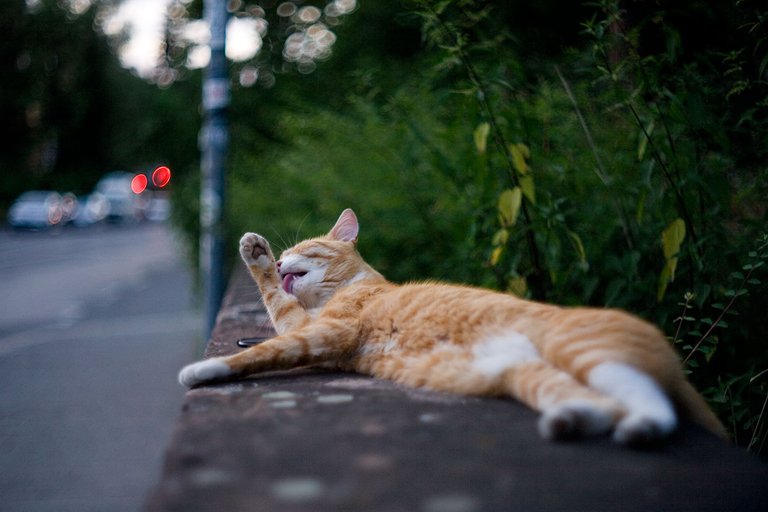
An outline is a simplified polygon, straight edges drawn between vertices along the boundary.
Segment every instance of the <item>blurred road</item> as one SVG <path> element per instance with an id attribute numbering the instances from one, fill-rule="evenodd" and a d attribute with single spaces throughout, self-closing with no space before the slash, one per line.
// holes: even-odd
<path id="1" fill-rule="evenodd" d="M 136 226 L 94 226 L 83 230 L 65 229 L 57 233 L 0 233 L 0 511 L 140 511 L 148 489 L 156 482 L 172 426 L 179 413 L 184 391 L 175 380 L 180 367 L 194 359 L 200 340 L 200 315 L 194 310 L 190 276 L 180 249 L 167 225 L 144 225 Z"/>

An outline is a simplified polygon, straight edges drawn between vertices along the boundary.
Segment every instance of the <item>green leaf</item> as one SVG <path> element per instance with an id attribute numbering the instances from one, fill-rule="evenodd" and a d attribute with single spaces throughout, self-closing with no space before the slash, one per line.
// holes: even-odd
<path id="1" fill-rule="evenodd" d="M 647 147 L 648 139 L 653 132 L 654 126 L 654 121 L 651 121 L 650 125 L 646 128 L 645 133 L 641 131 L 640 138 L 638 146 L 637 157 L 638 161 L 642 161 Z"/>
<path id="2" fill-rule="evenodd" d="M 526 175 L 519 178 L 520 187 L 524 195 L 530 203 L 535 204 L 536 202 L 536 197 L 534 183 L 532 175 Z"/>
<path id="3" fill-rule="evenodd" d="M 519 297 L 525 297 L 528 289 L 527 284 L 525 277 L 520 276 L 512 278 L 508 281 L 507 291 Z"/>
<path id="4" fill-rule="evenodd" d="M 489 262 L 491 266 L 496 266 L 498 263 L 503 253 L 504 247 L 505 246 L 499 246 L 494 248 L 492 252 L 490 257 Z"/>
<path id="5" fill-rule="evenodd" d="M 705 358 L 707 362 L 710 362 L 717 349 L 717 345 L 713 345 L 706 353 L 705 351 Z"/>
<path id="6" fill-rule="evenodd" d="M 509 234 L 508 229 L 502 228 L 494 234 L 492 241 L 493 246 L 499 246 L 504 245 L 508 242 Z"/>
<path id="7" fill-rule="evenodd" d="M 487 146 L 487 139 L 490 132 L 490 127 L 489 123 L 482 123 L 474 130 L 474 140 L 478 153 L 483 154 L 486 152 Z"/>
<path id="8" fill-rule="evenodd" d="M 686 234 L 686 227 L 684 222 L 681 218 L 677 218 L 669 224 L 669 226 L 662 232 L 662 243 L 665 259 L 668 260 L 675 258 L 680 251 L 681 246 Z"/>
<path id="9" fill-rule="evenodd" d="M 685 224 L 682 219 L 676 218 L 662 233 L 662 246 L 665 259 L 665 264 L 659 277 L 657 293 L 657 300 L 662 301 L 668 284 L 674 280 L 677 263 L 677 256 L 679 252 L 686 233 Z"/>
<path id="10" fill-rule="evenodd" d="M 519 143 L 514 144 L 510 144 L 509 148 L 511 153 L 514 167 L 518 174 L 522 175 L 526 175 L 530 170 L 526 160 L 530 158 L 530 149 L 525 144 Z"/>
<path id="11" fill-rule="evenodd" d="M 506 228 L 514 225 L 518 216 L 522 200 L 522 191 L 518 186 L 513 189 L 508 189 L 502 192 L 498 201 L 499 219 L 502 226 Z"/>
<path id="12" fill-rule="evenodd" d="M 568 230 L 566 232 L 578 256 L 581 268 L 587 270 L 589 266 L 587 261 L 585 249 L 581 239 L 578 234 L 572 231 Z"/>

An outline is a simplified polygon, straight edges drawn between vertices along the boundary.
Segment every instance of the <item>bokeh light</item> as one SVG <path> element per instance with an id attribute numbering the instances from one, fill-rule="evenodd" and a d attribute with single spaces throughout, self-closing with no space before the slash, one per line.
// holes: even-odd
<path id="1" fill-rule="evenodd" d="M 170 181 L 171 177 L 171 172 L 169 168 L 165 166 L 160 166 L 153 171 L 152 178 L 152 182 L 156 187 L 161 188 L 165 187 Z"/>
<path id="2" fill-rule="evenodd" d="M 131 182 L 131 189 L 134 194 L 140 194 L 146 189 L 148 182 L 147 176 L 142 173 L 134 176 Z"/>
<path id="3" fill-rule="evenodd" d="M 229 60 L 243 65 L 234 69 L 245 69 L 239 77 L 241 87 L 259 86 L 269 88 L 276 82 L 273 70 L 280 69 L 264 52 L 267 39 L 270 48 L 282 46 L 282 56 L 288 67 L 282 66 L 283 70 L 296 69 L 301 73 L 312 73 L 320 62 L 329 58 L 336 40 L 335 27 L 342 23 L 343 18 L 358 9 L 358 0 L 321 0 L 310 6 L 303 0 L 275 0 L 253 3 L 242 0 L 227 0 L 228 20 L 226 28 L 226 55 Z M 96 23 L 106 35 L 112 39 L 123 65 L 134 69 L 142 76 L 163 87 L 169 87 L 177 80 L 186 76 L 185 69 L 201 69 L 210 63 L 210 32 L 207 20 L 196 18 L 197 4 L 191 0 L 122 0 L 118 2 L 106 2 L 104 7 L 98 9 Z M 69 0 L 63 2 L 75 9 L 94 4 L 97 0 Z M 22 54 L 17 64 L 20 68 L 29 65 Z M 275 26 L 271 28 L 266 19 L 271 19 Z M 26 0 L 29 5 L 42 0 Z"/>

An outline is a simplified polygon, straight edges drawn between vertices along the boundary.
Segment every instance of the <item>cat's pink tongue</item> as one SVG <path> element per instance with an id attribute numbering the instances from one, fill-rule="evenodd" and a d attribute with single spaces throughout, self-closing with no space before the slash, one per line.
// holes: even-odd
<path id="1" fill-rule="evenodd" d="M 284 290 L 288 293 L 292 293 L 293 283 L 296 277 L 296 275 L 291 273 L 287 273 L 283 278 L 282 286 Z"/>

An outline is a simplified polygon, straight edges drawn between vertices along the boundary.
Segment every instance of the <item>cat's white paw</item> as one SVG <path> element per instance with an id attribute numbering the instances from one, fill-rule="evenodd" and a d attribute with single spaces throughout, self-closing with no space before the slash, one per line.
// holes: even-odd
<path id="1" fill-rule="evenodd" d="M 243 260 L 249 266 L 256 266 L 260 268 L 265 269 L 276 263 L 268 241 L 263 237 L 254 233 L 245 233 L 240 240 L 240 253 Z"/>
<path id="2" fill-rule="evenodd" d="M 618 400 L 628 412 L 617 424 L 612 437 L 618 443 L 634 446 L 639 446 L 656 443 L 669 435 L 677 426 L 677 417 L 672 403 L 658 383 L 649 375 L 629 365 L 613 362 L 605 362 L 594 367 L 590 372 L 588 379 L 590 386 Z"/>
<path id="3" fill-rule="evenodd" d="M 180 384 L 187 387 L 191 387 L 209 381 L 220 379 L 228 376 L 233 373 L 231 369 L 223 360 L 223 358 L 211 358 L 199 362 L 193 363 L 184 367 L 180 372 L 178 378 Z"/>
<path id="4" fill-rule="evenodd" d="M 677 421 L 674 414 L 658 414 L 654 415 L 644 414 L 629 414 L 618 423 L 614 431 L 613 436 L 614 441 L 623 444 L 631 446 L 642 446 L 655 444 L 663 440 L 667 437 L 676 429 Z"/>
<path id="5" fill-rule="evenodd" d="M 600 408 L 586 400 L 569 400 L 548 408 L 543 411 L 538 423 L 538 429 L 543 438 L 554 440 L 562 440 L 606 434 L 612 427 L 614 422 L 614 414 L 610 411 Z"/>

